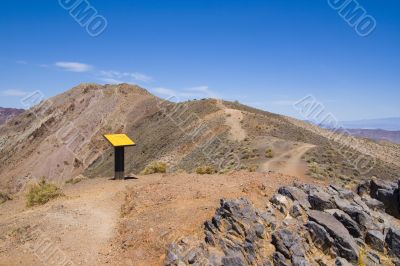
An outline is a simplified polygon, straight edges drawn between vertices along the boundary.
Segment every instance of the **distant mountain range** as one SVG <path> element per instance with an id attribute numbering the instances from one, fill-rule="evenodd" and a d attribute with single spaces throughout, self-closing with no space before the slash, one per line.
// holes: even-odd
<path id="1" fill-rule="evenodd" d="M 347 132 L 355 136 L 381 141 L 381 140 L 385 140 L 400 144 L 400 117 L 395 117 L 391 118 L 371 119 L 349 121 L 342 121 L 338 123 L 339 127 L 343 129 Z M 322 124 L 321 127 L 329 129 L 333 129 L 327 125 Z M 314 123 L 307 121 L 312 124 Z"/>
<path id="2" fill-rule="evenodd" d="M 351 129 L 380 129 L 390 131 L 400 131 L 400 117 L 396 117 L 392 118 L 372 119 L 363 120 L 349 121 L 342 121 L 341 124 L 344 128 Z"/>
<path id="3" fill-rule="evenodd" d="M 347 131 L 351 134 L 355 136 L 367 138 L 374 140 L 380 141 L 384 140 L 393 142 L 399 144 L 400 144 L 400 131 L 390 131 L 379 129 L 347 129 Z"/>
<path id="4" fill-rule="evenodd" d="M 8 108 L 4 108 L 0 107 L 0 125 L 7 121 L 9 119 L 16 116 L 21 113 L 25 111 L 22 109 Z"/>

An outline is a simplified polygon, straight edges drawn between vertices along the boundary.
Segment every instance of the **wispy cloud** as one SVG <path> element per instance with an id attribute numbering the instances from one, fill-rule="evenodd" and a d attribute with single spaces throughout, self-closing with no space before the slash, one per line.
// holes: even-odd
<path id="1" fill-rule="evenodd" d="M 208 86 L 196 86 L 198 87 L 193 87 L 180 90 L 176 90 L 163 87 L 159 87 L 152 89 L 152 91 L 163 96 L 172 97 L 177 98 L 177 101 L 192 99 L 197 98 L 205 98 L 203 97 L 212 98 L 220 98 L 217 93 L 213 92 L 214 91 L 210 90 Z"/>
<path id="2" fill-rule="evenodd" d="M 56 61 L 55 66 L 60 68 L 66 71 L 75 72 L 88 72 L 92 70 L 94 68 L 90 65 L 78 62 L 57 62 Z"/>
<path id="3" fill-rule="evenodd" d="M 9 89 L 11 90 L 7 90 L 1 91 L 1 94 L 5 96 L 18 97 L 23 97 L 27 95 L 29 93 L 24 91 L 13 89 Z"/>
<path id="4" fill-rule="evenodd" d="M 153 81 L 152 77 L 142 73 L 136 72 L 123 72 L 111 70 L 105 71 L 103 70 L 98 73 L 99 76 L 102 81 L 110 83 L 122 83 L 126 82 L 126 83 L 139 81 L 148 83 L 149 82 Z"/>

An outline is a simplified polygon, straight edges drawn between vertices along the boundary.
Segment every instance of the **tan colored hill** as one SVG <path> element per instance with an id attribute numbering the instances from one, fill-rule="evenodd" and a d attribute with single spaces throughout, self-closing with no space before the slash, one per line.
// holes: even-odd
<path id="1" fill-rule="evenodd" d="M 236 169 L 247 169 L 253 171 L 274 171 L 302 176 L 309 175 L 320 178 L 340 178 L 347 182 L 355 178 L 364 178 L 374 175 L 388 179 L 395 179 L 400 163 L 398 159 L 400 145 L 381 144 L 359 139 L 348 141 L 344 138 L 334 136 L 328 131 L 291 118 L 259 110 L 235 103 L 212 99 L 174 103 L 157 98 L 142 88 L 126 84 L 112 85 L 82 84 L 66 92 L 41 103 L 0 128 L 0 187 L 10 193 L 19 191 L 28 183 L 43 176 L 62 185 L 67 179 L 82 174 L 91 177 L 113 176 L 113 150 L 101 135 L 107 133 L 128 133 L 137 143 L 136 147 L 128 148 L 126 154 L 126 171 L 136 174 L 143 170 L 150 162 L 161 161 L 168 163 L 169 171 L 184 170 L 192 173 L 200 166 L 210 165 L 221 172 L 227 172 Z M 356 160 L 361 154 L 373 159 L 372 169 L 366 173 L 359 173 L 354 165 Z"/>

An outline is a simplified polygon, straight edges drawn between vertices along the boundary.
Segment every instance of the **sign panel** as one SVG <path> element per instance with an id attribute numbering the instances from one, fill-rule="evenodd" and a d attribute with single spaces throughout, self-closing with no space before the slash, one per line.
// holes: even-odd
<path id="1" fill-rule="evenodd" d="M 133 146 L 136 145 L 134 141 L 130 139 L 128 135 L 124 134 L 107 134 L 103 136 L 115 147 Z"/>

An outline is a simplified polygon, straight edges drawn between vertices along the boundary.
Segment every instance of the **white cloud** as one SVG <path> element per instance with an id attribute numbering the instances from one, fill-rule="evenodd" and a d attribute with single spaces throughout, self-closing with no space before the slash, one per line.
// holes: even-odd
<path id="1" fill-rule="evenodd" d="M 220 98 L 216 93 L 210 90 L 208 86 L 196 86 L 198 87 L 193 87 L 180 90 L 175 90 L 163 87 L 160 87 L 152 89 L 153 92 L 164 96 L 177 98 L 175 99 L 178 101 L 192 99 L 197 98 L 195 99 L 202 98 Z"/>
<path id="2" fill-rule="evenodd" d="M 27 92 L 19 90 L 12 89 L 8 90 L 5 90 L 0 93 L 5 96 L 18 97 L 23 97 L 27 95 L 29 93 Z"/>
<path id="3" fill-rule="evenodd" d="M 111 78 L 103 78 L 99 79 L 106 83 L 111 84 L 116 84 L 127 83 L 125 82 L 124 81 Z"/>
<path id="4" fill-rule="evenodd" d="M 135 79 L 139 81 L 145 82 L 149 82 L 153 81 L 153 78 L 147 75 L 142 73 L 139 73 L 135 72 L 137 73 L 132 73 L 131 76 Z"/>
<path id="5" fill-rule="evenodd" d="M 76 62 L 56 62 L 55 65 L 56 66 L 66 71 L 75 72 L 87 72 L 92 70 L 93 68 L 92 66 L 87 64 Z"/>
<path id="6" fill-rule="evenodd" d="M 127 83 L 138 81 L 145 82 L 149 82 L 153 81 L 153 78 L 145 74 L 136 72 L 122 72 L 111 70 L 107 70 L 109 71 L 101 71 L 97 74 L 99 75 L 101 80 L 108 82 L 107 80 L 111 81 L 115 81 L 110 83 L 117 83 L 116 81 L 118 81 L 118 83 Z"/>

